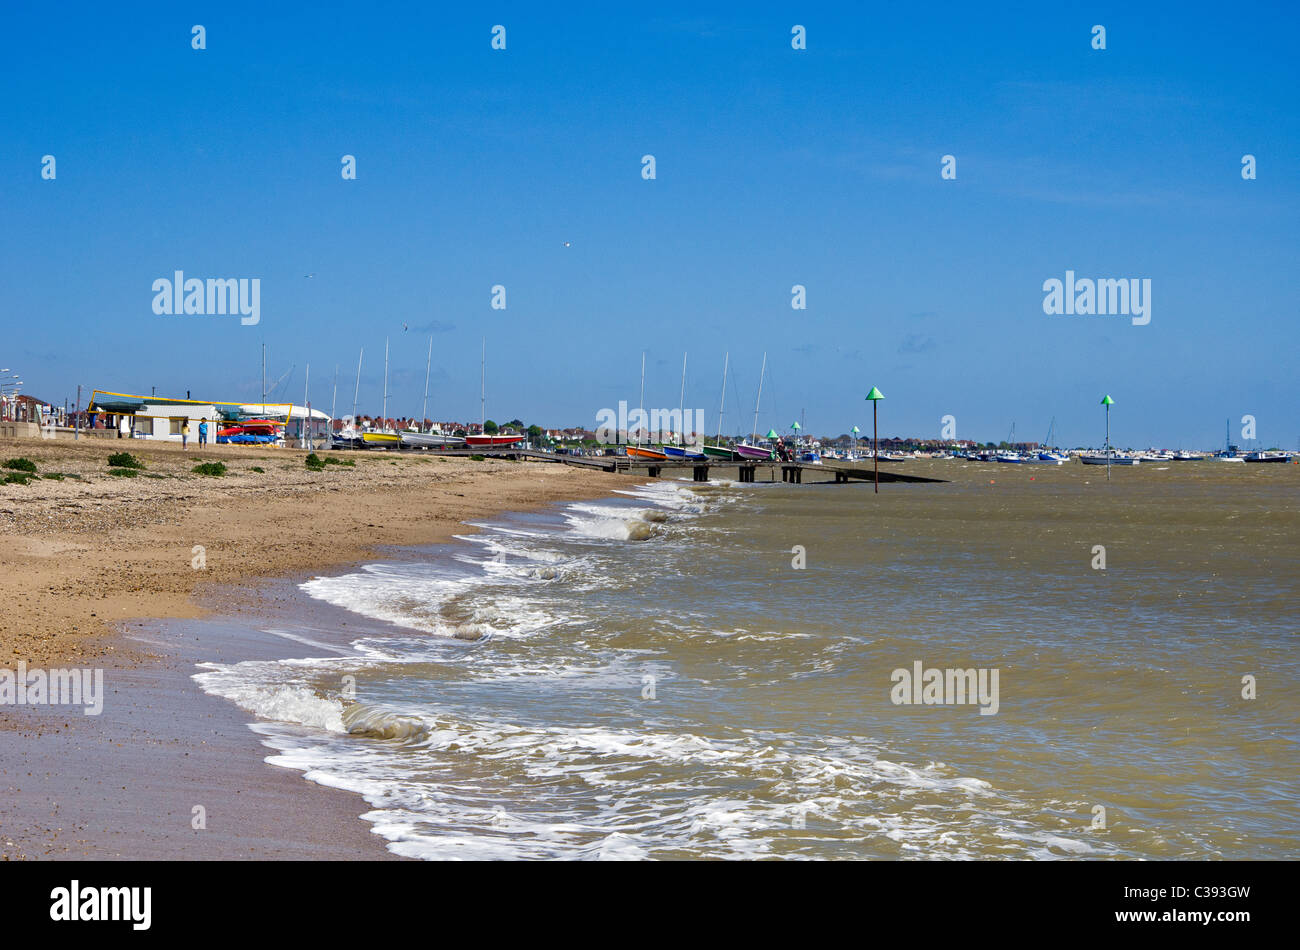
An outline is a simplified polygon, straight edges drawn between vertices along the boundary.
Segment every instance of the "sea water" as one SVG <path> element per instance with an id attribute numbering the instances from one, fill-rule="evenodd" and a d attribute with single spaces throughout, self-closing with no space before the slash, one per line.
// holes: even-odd
<path id="1" fill-rule="evenodd" d="M 1124 472 L 1112 483 L 1080 465 L 1014 473 L 994 464 L 933 464 L 948 484 L 920 485 L 805 484 L 655 481 L 604 499 L 482 522 L 458 541 L 302 583 L 303 596 L 346 613 L 348 624 L 276 629 L 294 643 L 300 659 L 204 665 L 198 683 L 246 709 L 277 764 L 365 797 L 365 817 L 396 853 L 423 858 L 921 858 L 1289 858 L 1300 852 L 1300 766 L 1296 474 L 1198 471 Z M 997 708 L 991 715 L 939 688 L 926 701 L 900 702 L 896 673 L 996 670 Z"/>

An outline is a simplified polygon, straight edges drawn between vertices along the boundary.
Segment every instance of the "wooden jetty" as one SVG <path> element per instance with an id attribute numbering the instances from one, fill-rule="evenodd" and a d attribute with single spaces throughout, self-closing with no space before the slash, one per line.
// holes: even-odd
<path id="1" fill-rule="evenodd" d="M 599 469 L 607 472 L 644 473 L 649 477 L 660 477 L 665 471 L 690 469 L 695 482 L 708 482 L 712 473 L 717 477 L 723 472 L 736 471 L 738 482 L 756 482 L 759 469 L 766 469 L 772 482 L 779 468 L 782 482 L 802 484 L 806 473 L 828 476 L 824 481 L 847 483 L 853 480 L 872 481 L 876 476 L 868 462 L 825 459 L 818 463 L 777 460 L 763 461 L 754 460 L 632 459 L 625 456 L 575 456 L 507 447 L 494 449 L 484 448 L 445 450 L 430 450 L 433 455 L 466 457 L 471 456 L 536 461 Z M 883 470 L 878 474 L 881 483 L 942 483 L 948 480 Z"/>

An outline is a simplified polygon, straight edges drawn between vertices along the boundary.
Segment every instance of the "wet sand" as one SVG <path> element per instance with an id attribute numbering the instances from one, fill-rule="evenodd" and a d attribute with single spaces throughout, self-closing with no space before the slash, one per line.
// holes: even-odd
<path id="1" fill-rule="evenodd" d="M 301 775 L 265 763 L 268 752 L 247 724 L 248 716 L 231 704 L 201 692 L 191 679 L 196 661 L 224 658 L 228 661 L 284 655 L 268 639 L 245 626 L 232 624 L 217 629 L 197 621 L 148 622 L 125 637 L 125 645 L 159 656 L 153 663 L 106 669 L 104 712 L 96 718 L 66 707 L 5 707 L 6 728 L 0 733 L 0 855 L 3 859 L 266 860 L 394 859 L 360 816 L 364 806 L 355 795 L 303 781 Z"/>

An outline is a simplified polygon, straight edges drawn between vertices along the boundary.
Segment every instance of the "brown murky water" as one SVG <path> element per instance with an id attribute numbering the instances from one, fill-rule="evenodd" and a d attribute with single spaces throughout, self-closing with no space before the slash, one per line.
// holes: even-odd
<path id="1" fill-rule="evenodd" d="M 931 858 L 1288 858 L 1300 854 L 1300 665 L 1296 651 L 1300 620 L 1300 466 L 1186 463 L 1105 469 L 932 461 L 907 463 L 902 470 L 952 479 L 941 485 L 800 484 L 708 485 L 661 481 L 618 502 L 572 505 L 553 515 L 503 519 L 467 543 L 304 585 L 323 607 L 299 632 L 318 645 L 304 661 L 215 667 L 203 685 L 278 723 L 261 726 L 284 764 L 367 795 L 376 827 L 402 853 L 425 856 Z M 974 694 L 957 694 L 958 674 L 970 669 Z M 355 675 L 355 704 L 337 685 Z M 350 612 L 346 637 L 335 620 Z"/>

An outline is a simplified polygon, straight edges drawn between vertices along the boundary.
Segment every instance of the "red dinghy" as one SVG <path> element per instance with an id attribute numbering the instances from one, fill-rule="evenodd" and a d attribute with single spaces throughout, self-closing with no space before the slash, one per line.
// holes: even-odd
<path id="1" fill-rule="evenodd" d="M 469 435 L 465 437 L 465 444 L 472 447 L 503 447 L 525 441 L 525 435 Z"/>
<path id="2" fill-rule="evenodd" d="M 218 429 L 218 436 L 227 437 L 237 435 L 278 435 L 278 428 L 283 428 L 284 423 L 272 420 L 260 419 L 241 420 L 235 424 Z"/>

